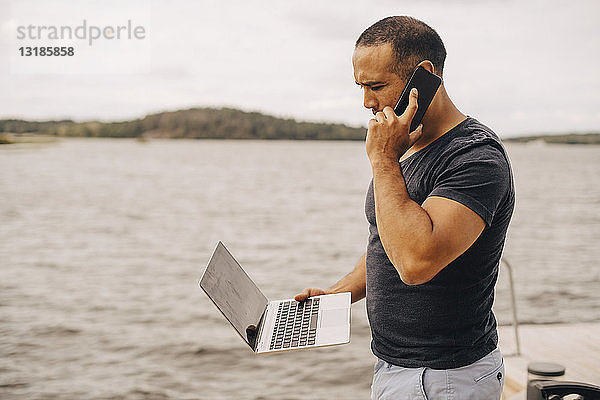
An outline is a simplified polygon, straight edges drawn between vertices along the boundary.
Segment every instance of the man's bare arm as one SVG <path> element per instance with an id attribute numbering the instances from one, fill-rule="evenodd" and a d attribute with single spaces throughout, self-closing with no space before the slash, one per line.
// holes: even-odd
<path id="1" fill-rule="evenodd" d="M 404 180 L 397 162 L 374 168 L 374 185 L 377 225 L 383 246 L 390 260 L 398 271 L 401 278 L 405 283 L 411 285 L 424 283 L 430 280 L 446 266 L 470 247 L 485 228 L 485 223 L 481 217 L 464 205 L 449 199 L 431 196 L 421 205 L 411 200 L 407 192 Z"/>
<path id="2" fill-rule="evenodd" d="M 352 272 L 351 272 L 339 281 L 327 289 L 313 288 L 306 288 L 300 293 L 295 296 L 295 301 L 303 301 L 312 296 L 316 296 L 326 294 L 330 294 L 347 292 L 351 292 L 352 303 L 359 301 L 366 296 L 366 252 L 358 262 Z"/>
<path id="3" fill-rule="evenodd" d="M 388 257 L 405 283 L 410 285 L 421 284 L 430 280 L 447 265 L 463 253 L 474 243 L 485 227 L 485 223 L 481 217 L 464 205 L 449 199 L 431 196 L 421 206 L 410 198 L 398 160 L 419 138 L 422 133 L 422 126 L 413 132 L 408 132 L 411 121 L 417 109 L 417 91 L 413 89 L 405 112 L 399 118 L 390 107 L 386 107 L 370 121 L 366 142 L 366 147 L 373 171 L 373 181 L 377 226 L 382 244 Z"/>

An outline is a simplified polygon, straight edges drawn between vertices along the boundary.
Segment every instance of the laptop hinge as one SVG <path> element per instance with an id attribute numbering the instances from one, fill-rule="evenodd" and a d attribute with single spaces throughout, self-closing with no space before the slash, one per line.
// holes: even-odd
<path id="1" fill-rule="evenodd" d="M 264 320 L 266 316 L 268 309 L 269 304 L 268 303 L 264 310 L 258 323 L 258 327 L 251 329 L 250 326 L 247 330 L 247 336 L 249 341 L 252 348 L 256 353 L 258 345 L 260 343 L 260 339 L 264 325 Z M 249 334 L 249 330 L 252 331 L 254 332 L 250 333 Z"/>

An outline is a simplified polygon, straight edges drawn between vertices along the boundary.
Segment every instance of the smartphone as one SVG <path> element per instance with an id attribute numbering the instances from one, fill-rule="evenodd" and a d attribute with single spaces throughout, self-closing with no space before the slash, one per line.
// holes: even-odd
<path id="1" fill-rule="evenodd" d="M 415 130 L 421 122 L 441 83 L 441 78 L 425 69 L 420 65 L 413 73 L 410 79 L 406 85 L 398 101 L 394 110 L 399 117 L 406 109 L 409 103 L 409 98 L 411 89 L 416 87 L 418 91 L 418 108 L 414 117 L 412 120 L 409 133 Z"/>

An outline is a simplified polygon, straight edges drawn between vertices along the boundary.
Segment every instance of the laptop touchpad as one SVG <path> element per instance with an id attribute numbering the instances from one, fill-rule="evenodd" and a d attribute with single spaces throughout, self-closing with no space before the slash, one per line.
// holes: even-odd
<path id="1" fill-rule="evenodd" d="M 348 322 L 348 314 L 347 309 L 329 309 L 327 310 L 322 310 L 320 318 L 320 326 L 323 328 L 333 327 L 342 325 L 346 325 Z"/>

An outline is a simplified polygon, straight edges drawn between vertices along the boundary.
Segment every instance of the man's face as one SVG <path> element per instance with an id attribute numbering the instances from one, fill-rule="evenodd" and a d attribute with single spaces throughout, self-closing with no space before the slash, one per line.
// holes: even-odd
<path id="1" fill-rule="evenodd" d="M 407 82 L 392 71 L 392 67 L 395 60 L 391 44 L 387 43 L 376 46 L 360 46 L 355 49 L 352 59 L 354 71 L 354 76 L 356 83 L 362 87 L 364 94 L 364 107 L 371 109 L 374 114 L 387 106 L 394 107 L 399 98 L 406 83 Z"/>

